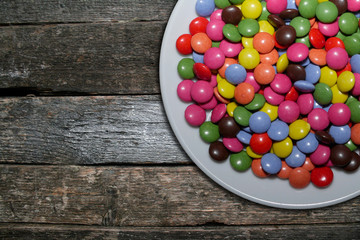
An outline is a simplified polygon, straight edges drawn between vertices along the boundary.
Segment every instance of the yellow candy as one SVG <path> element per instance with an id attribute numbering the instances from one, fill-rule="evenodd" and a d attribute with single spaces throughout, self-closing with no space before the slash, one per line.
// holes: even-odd
<path id="1" fill-rule="evenodd" d="M 251 37 L 242 37 L 242 44 L 244 48 L 253 48 L 253 38 Z"/>
<path id="2" fill-rule="evenodd" d="M 338 88 L 341 92 L 349 92 L 354 87 L 355 83 L 355 77 L 353 73 L 349 71 L 343 71 L 339 76 L 337 80 L 337 84 Z"/>
<path id="3" fill-rule="evenodd" d="M 235 86 L 230 83 L 226 80 L 225 79 L 218 82 L 218 91 L 221 96 L 228 99 L 232 99 L 234 96 Z"/>
<path id="4" fill-rule="evenodd" d="M 334 104 L 335 103 L 345 103 L 348 97 L 348 93 L 341 92 L 338 88 L 337 84 L 335 84 L 332 88 L 331 86 L 331 90 L 333 94 L 333 97 L 331 102 Z"/>
<path id="5" fill-rule="evenodd" d="M 259 32 L 266 32 L 272 35 L 273 35 L 275 31 L 274 27 L 267 21 L 265 20 L 261 20 L 257 23 L 259 23 L 259 28 L 260 26 Z"/>
<path id="6" fill-rule="evenodd" d="M 291 153 L 293 148 L 293 144 L 291 139 L 288 137 L 283 140 L 278 142 L 274 142 L 272 146 L 273 148 L 274 154 L 278 156 L 280 158 L 284 158 L 288 157 Z"/>
<path id="7" fill-rule="evenodd" d="M 287 57 L 287 56 L 286 52 L 285 54 L 281 55 L 278 60 L 276 66 L 278 74 L 279 73 L 280 73 L 284 72 L 287 68 L 289 64 L 289 61 Z"/>
<path id="8" fill-rule="evenodd" d="M 318 0 L 318 3 L 321 3 L 327 1 L 329 0 Z"/>
<path id="9" fill-rule="evenodd" d="M 307 122 L 303 120 L 300 119 L 295 121 L 289 125 L 289 134 L 290 138 L 295 140 L 299 140 L 305 137 L 309 132 L 311 128 L 310 124 Z"/>
<path id="10" fill-rule="evenodd" d="M 259 17 L 260 16 L 262 12 L 262 8 L 261 3 L 257 0 L 245 0 L 242 5 L 241 9 L 242 13 L 245 18 L 250 18 L 255 19 Z"/>
<path id="11" fill-rule="evenodd" d="M 240 53 L 238 57 L 240 65 L 241 65 L 246 69 L 253 69 L 259 64 L 260 60 L 260 56 L 258 52 L 253 48 L 244 48 Z"/>
<path id="12" fill-rule="evenodd" d="M 259 110 L 268 114 L 272 122 L 273 121 L 276 119 L 277 119 L 278 115 L 278 106 L 275 106 L 270 104 L 266 102 L 265 102 L 264 106 Z"/>
<path id="13" fill-rule="evenodd" d="M 331 69 L 327 66 L 321 68 L 321 73 L 319 81 L 320 83 L 324 83 L 331 87 L 335 85 L 337 80 L 337 75 L 336 71 L 335 71 Z"/>
<path id="14" fill-rule="evenodd" d="M 260 158 L 263 156 L 256 153 L 254 153 L 250 146 L 247 146 L 246 149 L 246 153 L 252 158 Z"/>
<path id="15" fill-rule="evenodd" d="M 232 102 L 228 104 L 227 105 L 227 114 L 231 117 L 233 117 L 233 114 L 236 107 L 238 106 L 237 103 L 233 102 Z"/>
<path id="16" fill-rule="evenodd" d="M 225 78 L 224 78 L 219 74 L 217 74 L 217 83 L 218 83 L 223 80 L 225 80 Z"/>

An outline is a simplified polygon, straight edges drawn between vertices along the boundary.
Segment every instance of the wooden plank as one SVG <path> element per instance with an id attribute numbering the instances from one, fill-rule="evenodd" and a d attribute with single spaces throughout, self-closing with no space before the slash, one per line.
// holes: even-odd
<path id="1" fill-rule="evenodd" d="M 160 93 L 158 68 L 159 64 L 159 51 L 166 22 L 120 22 L 118 23 L 76 24 L 33 26 L 27 26 L 4 27 L 0 28 L 0 89 L 13 88 L 28 88 L 37 89 L 45 94 L 51 92 L 93 94 L 151 94 Z M 5 96 L 6 91 L 2 91 Z"/>
<path id="2" fill-rule="evenodd" d="M 191 162 L 177 141 L 168 123 L 159 95 L 138 96 L 111 96 L 77 97 L 42 97 L 0 98 L 0 162 L 15 163 L 60 164 L 81 164 L 156 163 L 182 164 Z"/>
<path id="3" fill-rule="evenodd" d="M 10 1 L 0 1 L 0 10 L 7 14 L 0 14 L 0 24 L 36 23 L 65 22 L 88 22 L 111 21 L 135 21 L 146 20 L 150 21 L 159 20 L 166 20 L 170 14 L 177 0 L 159 0 L 145 1 L 123 0 L 93 0 L 81 1 L 49 0 L 34 0 L 30 1 L 16 0 Z"/>
<path id="4" fill-rule="evenodd" d="M 175 167 L 123 167 L 109 166 L 103 167 L 63 166 L 0 165 L 0 222 L 73 224 L 82 225 L 130 226 L 194 226 L 212 224 L 239 225 L 320 224 L 331 224 L 360 223 L 360 197 L 335 206 L 312 210 L 288 210 L 265 207 L 245 200 L 227 191 L 206 177 L 198 168 L 193 166 Z"/>
<path id="5" fill-rule="evenodd" d="M 172 228 L 164 227 L 153 227 L 149 228 L 145 227 L 131 228 L 127 227 L 123 228 L 84 226 L 32 225 L 18 224 L 0 225 L 0 239 L 12 239 L 16 240 L 25 239 L 83 239 L 134 239 L 138 240 L 157 239 L 215 239 L 288 239 L 296 240 L 311 239 L 323 240 L 334 239 L 358 239 L 360 236 L 360 223 L 355 224 L 339 224 L 317 225 L 274 225 L 266 226 L 262 225 L 258 226 L 210 227 L 176 227 Z"/>

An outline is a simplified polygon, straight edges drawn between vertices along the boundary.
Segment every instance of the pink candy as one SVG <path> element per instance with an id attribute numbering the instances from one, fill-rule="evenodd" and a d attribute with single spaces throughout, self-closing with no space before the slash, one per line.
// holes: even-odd
<path id="1" fill-rule="evenodd" d="M 296 62 L 300 62 L 304 60 L 308 57 L 309 53 L 309 49 L 308 48 L 305 44 L 301 43 L 294 43 L 288 48 L 287 52 L 287 56 L 290 61 Z"/>
<path id="2" fill-rule="evenodd" d="M 278 105 L 282 102 L 284 101 L 285 97 L 284 95 L 281 95 L 273 91 L 271 87 L 266 87 L 264 90 L 264 96 L 267 102 L 273 105 Z"/>
<path id="3" fill-rule="evenodd" d="M 178 85 L 177 89 L 177 93 L 180 99 L 185 102 L 191 102 L 192 100 L 191 93 L 191 89 L 194 83 L 192 80 L 184 80 Z"/>
<path id="4" fill-rule="evenodd" d="M 300 114 L 300 110 L 299 105 L 292 101 L 284 101 L 279 105 L 278 112 L 278 116 L 280 119 L 281 120 L 287 123 L 291 123 L 298 119 L 298 118 Z"/>
<path id="5" fill-rule="evenodd" d="M 206 33 L 211 40 L 216 41 L 220 41 L 222 40 L 224 36 L 223 35 L 223 30 L 222 32 L 223 27 L 225 24 L 226 23 L 220 20 L 214 20 L 209 22 L 206 28 Z"/>
<path id="6" fill-rule="evenodd" d="M 329 50 L 326 55 L 326 61 L 329 67 L 335 70 L 340 70 L 344 68 L 347 65 L 348 61 L 348 54 L 345 49 L 338 47 L 336 47 Z"/>
<path id="7" fill-rule="evenodd" d="M 243 146 L 241 142 L 236 138 L 223 138 L 223 143 L 226 148 L 230 151 L 233 152 L 240 152 L 243 148 Z"/>
<path id="8" fill-rule="evenodd" d="M 282 12 L 282 11 L 286 9 L 287 5 L 287 0 L 267 0 L 267 2 L 266 7 L 269 12 L 274 14 L 278 14 Z"/>
<path id="9" fill-rule="evenodd" d="M 225 56 L 222 50 L 216 47 L 213 47 L 211 48 L 205 52 L 204 57 L 204 64 L 211 69 L 218 69 L 224 65 L 225 60 Z"/>
<path id="10" fill-rule="evenodd" d="M 213 89 L 209 82 L 208 81 L 200 80 L 196 82 L 195 82 L 192 87 L 191 90 L 191 95 L 192 99 L 198 103 L 205 103 L 209 101 L 210 101 L 213 96 Z"/>
<path id="11" fill-rule="evenodd" d="M 303 94 L 299 96 L 297 100 L 297 104 L 299 105 L 300 109 L 300 113 L 304 115 L 306 115 L 310 113 L 313 109 L 314 101 L 313 95 L 309 93 L 305 94 Z"/>
<path id="12" fill-rule="evenodd" d="M 319 145 L 315 151 L 310 155 L 310 159 L 313 164 L 317 165 L 321 165 L 325 164 L 329 161 L 330 155 L 331 152 L 329 147 L 321 144 L 319 144 Z"/>
<path id="13" fill-rule="evenodd" d="M 225 116 L 226 112 L 226 104 L 220 103 L 222 104 L 218 104 L 213 110 L 211 114 L 211 120 L 213 123 L 217 123 L 219 121 Z"/>
<path id="14" fill-rule="evenodd" d="M 230 57 L 230 58 L 238 56 L 238 55 L 243 48 L 242 44 L 240 43 L 232 43 L 227 40 L 223 39 L 225 40 L 222 40 L 219 46 L 219 47 L 223 52 L 225 55 L 225 57 Z"/>
<path id="15" fill-rule="evenodd" d="M 319 21 L 318 23 L 318 27 L 320 31 L 324 36 L 331 37 L 336 35 L 339 31 L 338 19 L 332 23 L 323 23 Z"/>
<path id="16" fill-rule="evenodd" d="M 315 108 L 309 113 L 308 118 L 307 120 L 313 130 L 323 130 L 328 126 L 330 122 L 328 117 L 328 113 L 323 109 L 319 108 Z"/>
<path id="17" fill-rule="evenodd" d="M 281 94 L 285 94 L 289 92 L 292 86 L 292 83 L 290 79 L 287 75 L 283 74 L 276 74 L 274 80 L 270 83 L 270 87 L 277 93 Z"/>
<path id="18" fill-rule="evenodd" d="M 206 113 L 204 109 L 199 106 L 195 104 L 192 104 L 188 106 L 185 111 L 185 118 L 188 123 L 193 126 L 200 126 L 206 119 Z"/>
<path id="19" fill-rule="evenodd" d="M 342 126 L 347 124 L 350 120 L 351 116 L 351 112 L 349 107 L 345 104 L 341 103 L 334 103 L 330 108 L 328 112 L 329 119 L 331 123 L 338 126 Z"/>

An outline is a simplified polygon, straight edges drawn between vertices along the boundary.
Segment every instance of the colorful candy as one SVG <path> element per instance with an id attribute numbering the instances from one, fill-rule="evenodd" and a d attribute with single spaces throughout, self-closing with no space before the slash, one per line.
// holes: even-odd
<path id="1" fill-rule="evenodd" d="M 179 36 L 176 41 L 176 50 L 185 57 L 180 60 L 177 66 L 179 77 L 183 79 L 178 85 L 177 94 L 180 100 L 188 104 L 183 115 L 190 126 L 199 127 L 199 134 L 203 141 L 209 144 L 209 156 L 216 161 L 223 162 L 229 158 L 230 164 L 235 171 L 241 172 L 251 168 L 254 175 L 261 178 L 273 175 L 283 179 L 288 179 L 291 186 L 295 188 L 305 188 L 310 182 L 320 188 L 329 186 L 335 177 L 331 168 L 342 168 L 346 171 L 354 171 L 360 167 L 360 158 L 358 148 L 360 144 L 360 57 L 360 33 L 358 16 L 355 12 L 360 10 L 359 0 L 303 0 L 299 1 L 273 0 L 264 1 L 252 0 L 196 0 L 195 10 L 198 16 L 189 23 L 189 32 Z"/>

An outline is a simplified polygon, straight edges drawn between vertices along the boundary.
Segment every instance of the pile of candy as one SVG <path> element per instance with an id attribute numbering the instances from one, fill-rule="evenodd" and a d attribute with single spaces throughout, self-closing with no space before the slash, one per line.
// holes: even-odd
<path id="1" fill-rule="evenodd" d="M 198 127 L 202 139 L 209 144 L 209 155 L 216 161 L 222 162 L 229 158 L 230 165 L 237 171 L 245 171 L 250 168 L 257 177 L 277 176 L 282 179 L 288 179 L 291 186 L 295 188 L 304 188 L 311 182 L 318 187 L 326 187 L 333 181 L 333 166 L 349 171 L 355 171 L 360 165 L 358 150 L 360 143 L 360 20 L 360 0 L 269 0 L 265 1 L 251 0 L 196 0 L 196 11 L 199 16 L 192 20 L 189 26 L 189 32 L 178 37 L 176 47 L 180 54 L 187 55 L 178 64 L 178 72 L 183 81 L 178 85 L 177 94 L 181 100 L 190 103 L 185 111 L 185 119 L 192 126 Z"/>

